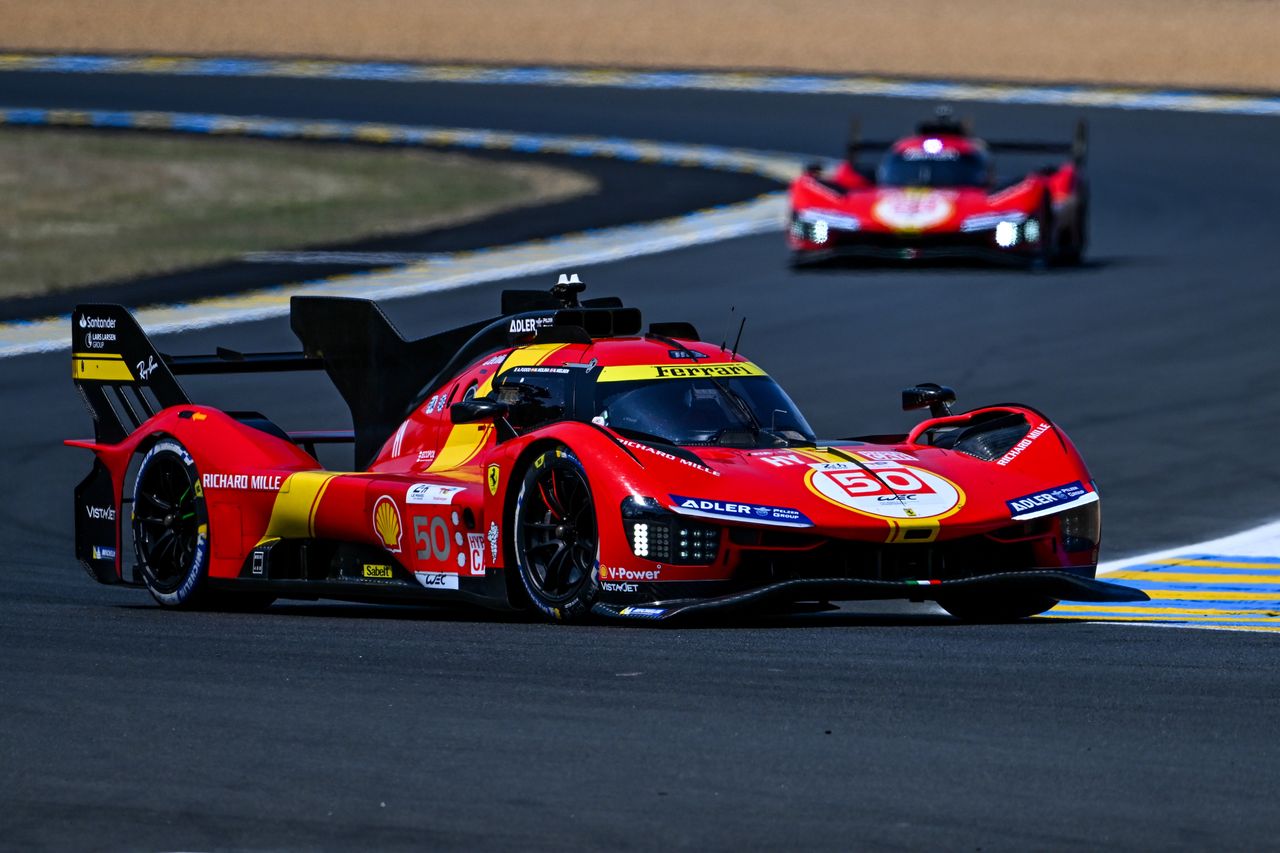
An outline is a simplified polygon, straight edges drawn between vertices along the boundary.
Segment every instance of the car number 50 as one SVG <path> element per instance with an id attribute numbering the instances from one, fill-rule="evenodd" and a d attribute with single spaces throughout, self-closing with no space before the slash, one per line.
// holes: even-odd
<path id="1" fill-rule="evenodd" d="M 419 548 L 415 554 L 420 561 L 428 561 L 432 559 L 443 561 L 449 558 L 451 550 L 448 527 L 443 518 L 439 517 L 431 518 L 423 516 L 415 516 L 413 520 L 414 536 Z"/>

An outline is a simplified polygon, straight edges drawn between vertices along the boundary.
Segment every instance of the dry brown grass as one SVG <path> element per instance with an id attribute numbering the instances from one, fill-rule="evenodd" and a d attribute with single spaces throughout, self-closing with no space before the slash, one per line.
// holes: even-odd
<path id="1" fill-rule="evenodd" d="M 1102 82 L 1280 90 L 1280 8 L 1270 0 L 812 0 L 802 3 L 767 0 L 439 0 L 0 0 L 0 45 L 12 50 L 57 50 L 336 57 L 501 63 L 542 63 L 652 67 L 754 68 L 978 78 Z"/>
<path id="2" fill-rule="evenodd" d="M 382 149 L 258 140 L 173 137 L 142 134 L 0 128 L 0 191 L 7 201 L 0 209 L 0 298 L 46 292 L 91 282 L 173 270 L 233 258 L 246 252 L 338 243 L 379 234 L 414 231 L 475 218 L 494 211 L 565 198 L 595 190 L 593 179 L 565 169 L 491 161 L 412 149 Z"/>

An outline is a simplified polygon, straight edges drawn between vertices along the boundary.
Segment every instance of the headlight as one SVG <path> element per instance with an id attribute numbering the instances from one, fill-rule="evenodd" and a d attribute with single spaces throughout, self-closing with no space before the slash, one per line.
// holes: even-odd
<path id="1" fill-rule="evenodd" d="M 720 533 L 718 527 L 693 521 L 669 512 L 656 499 L 640 496 L 631 496 L 622 501 L 621 512 L 625 531 L 632 551 L 638 557 L 660 563 L 706 565 L 716 562 Z"/>
<path id="2" fill-rule="evenodd" d="M 1095 552 L 1100 543 L 1100 502 L 1095 501 L 1089 504 L 1068 510 L 1059 515 L 1059 519 L 1063 550 L 1069 553 Z"/>
<path id="3" fill-rule="evenodd" d="M 994 236 L 996 244 L 1003 248 L 1009 248 L 1015 245 L 1018 240 L 1018 231 L 1017 226 L 1014 222 L 1008 221 L 1001 221 L 996 225 Z"/>
<path id="4" fill-rule="evenodd" d="M 1036 218 L 1030 218 L 1022 225 L 1022 234 L 1025 240 L 1029 243 L 1038 243 L 1041 237 L 1041 231 L 1040 224 Z"/>

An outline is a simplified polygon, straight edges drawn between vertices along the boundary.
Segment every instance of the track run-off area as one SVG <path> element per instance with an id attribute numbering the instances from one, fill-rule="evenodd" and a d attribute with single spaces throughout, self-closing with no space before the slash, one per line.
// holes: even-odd
<path id="1" fill-rule="evenodd" d="M 846 606 L 840 612 L 653 631 L 613 626 L 570 628 L 470 613 L 288 602 L 258 616 L 161 613 L 143 593 L 95 586 L 71 558 L 70 491 L 89 463 L 59 442 L 91 428 L 66 374 L 65 318 L 0 325 L 7 423 L 3 627 L 6 640 L 3 845 L 95 848 L 754 846 L 1136 847 L 1277 846 L 1276 631 L 1280 626 L 1280 533 L 1274 527 L 1280 469 L 1265 441 L 1280 418 L 1273 318 L 1280 307 L 1269 249 L 1280 176 L 1275 99 L 886 81 L 836 82 L 823 78 L 565 72 L 316 63 L 284 74 L 247 61 L 4 57 L 0 73 L 0 116 L 8 121 L 503 149 L 512 155 L 605 157 L 634 163 L 634 183 L 617 205 L 661 191 L 644 177 L 655 164 L 743 174 L 742 199 L 652 222 L 512 243 L 497 231 L 484 244 L 412 265 L 308 282 L 306 289 L 378 296 L 401 329 L 417 336 L 491 313 L 502 287 L 545 287 L 562 268 L 579 271 L 595 295 L 618 294 L 656 320 L 687 319 L 714 337 L 732 305 L 749 318 L 742 348 L 786 386 L 820 433 L 845 435 L 906 429 L 896 392 L 921 380 L 954 385 L 964 406 L 1017 399 L 1048 411 L 1080 447 L 1103 492 L 1105 570 L 1152 595 L 1142 606 L 1061 605 L 1044 618 L 1007 626 L 962 626 L 927 609 Z M 1092 235 L 1085 267 L 1040 273 L 974 269 L 839 269 L 798 274 L 785 269 L 780 197 L 744 180 L 782 180 L 806 161 L 838 155 L 852 115 L 877 138 L 906 130 L 939 100 L 954 101 L 982 135 L 1065 140 L 1078 114 L 1091 122 Z M 140 315 L 168 352 L 289 348 L 285 288 L 194 301 L 181 295 Z M 229 408 L 259 408 L 288 429 L 346 425 L 338 396 L 308 379 L 254 376 L 191 386 L 195 398 Z M 1231 629 L 1142 631 L 1150 625 Z"/>

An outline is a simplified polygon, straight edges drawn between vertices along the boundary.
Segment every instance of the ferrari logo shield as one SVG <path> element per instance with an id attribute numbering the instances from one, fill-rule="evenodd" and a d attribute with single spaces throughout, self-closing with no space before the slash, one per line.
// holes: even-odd
<path id="1" fill-rule="evenodd" d="M 496 497 L 500 479 L 500 467 L 496 464 L 490 464 L 487 469 L 487 481 L 489 493 Z"/>

